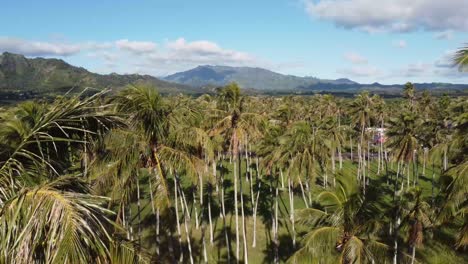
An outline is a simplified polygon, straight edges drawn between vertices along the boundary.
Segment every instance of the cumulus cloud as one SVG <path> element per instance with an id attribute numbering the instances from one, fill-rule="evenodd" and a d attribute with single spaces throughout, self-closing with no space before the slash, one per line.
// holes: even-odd
<path id="1" fill-rule="evenodd" d="M 369 32 L 407 32 L 421 29 L 429 31 L 442 31 L 449 30 L 468 31 L 468 1 L 464 0 L 415 0 L 413 1 L 401 0 L 318 0 L 318 1 L 306 0 L 306 11 L 312 16 L 319 19 L 334 22 L 337 26 L 349 29 L 357 29 Z"/>
<path id="2" fill-rule="evenodd" d="M 18 53 L 23 54 L 29 56 L 69 56 L 80 53 L 81 46 L 77 44 L 72 44 L 51 42 L 31 41 L 22 39 L 5 37 L 0 37 L 0 51 L 6 51 L 14 53 Z"/>
<path id="3" fill-rule="evenodd" d="M 405 40 L 397 40 L 399 41 L 394 41 L 393 43 L 393 47 L 394 46 L 398 48 L 406 48 L 407 44 Z"/>
<path id="4" fill-rule="evenodd" d="M 348 61 L 354 64 L 367 64 L 368 60 L 366 58 L 359 54 L 354 52 L 351 52 L 344 54 L 344 58 Z"/>
<path id="5" fill-rule="evenodd" d="M 176 58 L 183 58 L 196 61 L 205 62 L 214 62 L 219 61 L 227 63 L 241 63 L 252 62 L 253 60 L 252 56 L 246 53 L 222 48 L 216 43 L 204 40 L 189 42 L 187 42 L 184 38 L 180 38 L 176 40 L 167 44 L 169 51 L 169 56 Z"/>
<path id="6" fill-rule="evenodd" d="M 156 43 L 147 41 L 130 41 L 127 39 L 120 39 L 122 40 L 117 40 L 115 43 L 118 48 L 120 49 L 129 51 L 138 54 L 146 53 L 155 51 L 157 46 Z"/>

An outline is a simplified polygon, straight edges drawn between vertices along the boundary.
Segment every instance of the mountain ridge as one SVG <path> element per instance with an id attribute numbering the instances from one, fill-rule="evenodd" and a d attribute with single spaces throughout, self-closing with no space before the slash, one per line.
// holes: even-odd
<path id="1" fill-rule="evenodd" d="M 322 79 L 307 76 L 303 77 L 292 75 L 278 73 L 267 69 L 256 67 L 238 67 L 214 65 L 201 65 L 186 71 L 174 73 L 163 78 L 164 80 L 192 86 L 199 87 L 214 85 L 215 86 L 221 86 L 233 81 L 238 83 L 241 87 L 255 89 L 263 91 L 286 90 L 294 90 L 300 87 L 318 83 L 343 84 L 358 84 L 346 78 L 342 78 L 334 80 Z"/>
<path id="2" fill-rule="evenodd" d="M 99 89 L 111 88 L 118 89 L 131 84 L 143 83 L 153 85 L 159 88 L 162 93 L 174 93 L 178 92 L 189 93 L 195 93 L 200 91 L 200 89 L 180 84 L 168 82 L 149 75 L 131 74 L 115 74 L 117 73 L 103 74 L 93 73 L 82 67 L 73 66 L 61 59 L 51 58 L 28 58 L 19 54 L 4 52 L 0 57 L 0 91 L 30 91 L 39 93 L 50 92 L 61 92 L 74 88 L 80 88 L 91 87 Z"/>
<path id="3" fill-rule="evenodd" d="M 189 70 L 172 74 L 168 76 L 158 78 L 150 75 L 130 74 L 119 74 L 115 73 L 105 74 L 93 73 L 82 67 L 74 66 L 61 59 L 51 58 L 28 58 L 19 54 L 4 52 L 0 57 L 0 97 L 26 99 L 35 97 L 64 94 L 73 89 L 76 92 L 88 87 L 100 89 L 111 88 L 115 91 L 128 85 L 142 83 L 154 86 L 163 94 L 171 94 L 180 93 L 191 94 L 214 93 L 216 87 L 222 86 L 230 82 L 237 82 L 248 94 L 284 94 L 343 93 L 352 94 L 364 90 L 376 93 L 399 95 L 404 84 L 395 84 L 387 85 L 376 82 L 369 84 L 361 84 L 346 78 L 340 78 L 335 80 L 321 79 L 309 76 L 302 77 L 277 73 L 270 70 L 257 67 L 241 67 L 201 65 Z M 441 94 L 445 92 L 463 94 L 468 94 L 468 84 L 432 83 L 414 83 L 418 90 L 427 89 Z M 24 94 L 30 96 L 25 98 Z"/>

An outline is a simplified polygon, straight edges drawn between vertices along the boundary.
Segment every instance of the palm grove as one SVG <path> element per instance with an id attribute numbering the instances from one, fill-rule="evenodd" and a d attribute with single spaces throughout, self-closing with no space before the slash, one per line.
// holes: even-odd
<path id="1" fill-rule="evenodd" d="M 132 86 L 112 95 L 104 91 L 88 97 L 58 98 L 51 102 L 33 101 L 2 109 L 0 116 L 0 263 L 204 263 L 208 262 L 249 263 L 453 263 L 467 261 L 468 230 L 467 205 L 468 102 L 466 98 L 434 97 L 427 92 L 417 92 L 410 82 L 404 87 L 402 99 L 388 100 L 363 92 L 350 99 L 336 98 L 330 95 L 276 97 L 243 95 L 234 83 L 218 89 L 216 95 L 162 97 L 154 87 Z M 461 70 L 468 63 L 466 49 L 460 49 L 455 59 Z"/>

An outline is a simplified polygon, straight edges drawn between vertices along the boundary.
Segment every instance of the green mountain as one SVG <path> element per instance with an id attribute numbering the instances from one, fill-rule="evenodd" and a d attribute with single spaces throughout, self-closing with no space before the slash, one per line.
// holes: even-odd
<path id="1" fill-rule="evenodd" d="M 209 65 L 203 65 L 190 70 L 173 74 L 164 78 L 165 80 L 195 87 L 214 86 L 220 86 L 235 81 L 242 87 L 265 91 L 284 90 L 294 90 L 299 88 L 321 83 L 332 84 L 347 84 L 352 85 L 357 83 L 347 79 L 328 80 L 311 77 L 301 77 L 290 75 L 285 75 L 261 68 L 245 67 L 213 66 Z"/>
<path id="2" fill-rule="evenodd" d="M 93 73 L 83 68 L 73 66 L 60 59 L 30 58 L 20 55 L 6 52 L 0 55 L 0 92 L 5 93 L 17 92 L 39 94 L 46 94 L 63 93 L 68 91 L 73 88 L 78 91 L 86 87 L 90 87 L 98 89 L 111 88 L 118 90 L 120 88 L 130 84 L 143 83 L 154 85 L 163 93 L 196 93 L 201 91 L 199 89 L 180 84 L 171 83 L 148 75 L 128 74 L 123 75 L 112 73 L 113 74 L 104 75 Z"/>

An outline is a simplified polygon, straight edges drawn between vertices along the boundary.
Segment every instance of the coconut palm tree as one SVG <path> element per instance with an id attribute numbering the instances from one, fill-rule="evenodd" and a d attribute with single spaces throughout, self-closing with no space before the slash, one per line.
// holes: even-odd
<path id="1" fill-rule="evenodd" d="M 104 132 L 114 123 L 121 123 L 113 113 L 110 105 L 98 106 L 98 100 L 105 92 L 80 100 L 78 96 L 68 99 L 60 98 L 49 104 L 27 102 L 2 114 L 0 134 L 2 149 L 0 156 L 0 231 L 2 238 L 0 245 L 0 263 L 29 263 L 33 262 L 54 263 L 74 263 L 107 262 L 119 256 L 135 262 L 143 259 L 136 255 L 134 249 L 122 236 L 122 227 L 110 220 L 113 212 L 105 208 L 109 201 L 108 198 L 92 194 L 84 170 L 77 170 L 73 168 L 75 158 L 79 164 L 79 154 L 84 144 L 88 144 L 86 138 L 95 137 Z"/>
<path id="2" fill-rule="evenodd" d="M 403 230 L 406 229 L 408 232 L 408 243 L 411 249 L 411 264 L 415 263 L 416 248 L 422 246 L 423 244 L 424 231 L 432 226 L 432 213 L 431 206 L 426 202 L 422 199 L 421 190 L 417 189 L 412 189 L 405 193 L 404 196 L 402 208 L 403 208 L 402 213 L 404 217 L 402 222 Z"/>
<path id="3" fill-rule="evenodd" d="M 467 70 L 468 60 L 468 45 L 457 50 L 453 58 L 454 65 L 457 66 L 458 66 L 459 71 L 465 71 Z"/>
<path id="4" fill-rule="evenodd" d="M 297 210 L 297 221 L 313 228 L 303 238 L 302 248 L 295 252 L 288 262 L 293 263 L 302 263 L 306 261 L 309 263 L 385 263 L 389 258 L 389 247 L 378 239 L 380 214 L 373 205 L 371 201 L 366 200 L 360 195 L 358 187 L 353 179 L 343 177 L 338 179 L 337 188 L 333 191 L 322 191 L 317 196 L 317 205 L 313 208 L 309 208 Z"/>
<path id="5" fill-rule="evenodd" d="M 109 159 L 103 164 L 107 164 L 112 160 L 116 162 L 110 164 L 120 164 L 118 172 L 126 178 L 130 175 L 138 175 L 134 168 L 146 168 L 152 177 L 150 180 L 152 189 L 151 193 L 152 205 L 156 210 L 156 230 L 159 230 L 159 224 L 160 214 L 164 214 L 171 204 L 177 205 L 178 201 L 171 202 L 171 190 L 168 183 L 168 177 L 173 176 L 175 187 L 174 195 L 178 192 L 178 173 L 182 173 L 192 184 L 197 184 L 206 166 L 204 161 L 200 156 L 200 151 L 208 143 L 208 136 L 203 129 L 196 127 L 194 122 L 199 120 L 199 113 L 194 107 L 194 103 L 186 98 L 172 98 L 171 101 L 161 97 L 154 87 L 146 86 L 130 86 L 119 93 L 114 99 L 118 112 L 125 116 L 128 127 L 123 138 L 118 136 L 114 142 L 115 148 L 114 154 L 111 149 L 107 153 L 116 159 Z M 189 253 L 191 252 L 191 248 L 189 235 L 186 231 Z M 130 172 L 121 169 L 122 162 L 126 162 L 124 168 L 129 168 Z M 133 178 L 130 182 L 139 183 L 137 179 Z M 193 256 L 190 254 L 190 261 L 193 262 Z M 105 169 L 113 169 L 107 165 Z M 126 192 L 118 192 L 122 195 Z M 200 185 L 200 190 L 204 189 Z"/>
<path id="6" fill-rule="evenodd" d="M 213 135 L 219 134 L 223 136 L 227 143 L 228 147 L 227 149 L 230 153 L 233 160 L 234 194 L 234 203 L 236 230 L 236 257 L 239 261 L 240 249 L 238 211 L 238 178 L 241 174 L 240 168 L 240 153 L 242 148 L 246 148 L 245 142 L 258 138 L 261 134 L 263 123 L 263 116 L 259 114 L 245 111 L 246 103 L 247 98 L 241 95 L 240 87 L 235 83 L 231 83 L 225 87 L 218 90 L 218 99 L 216 113 L 219 121 L 214 126 L 211 133 Z M 244 262 L 248 262 L 247 242 L 244 212 L 244 204 L 242 192 L 242 181 L 240 181 L 239 190 L 241 194 L 240 199 L 240 203 L 242 218 L 242 225 L 244 253 Z"/>
<path id="7" fill-rule="evenodd" d="M 360 138 L 358 148 L 358 155 L 359 159 L 358 168 L 358 173 L 357 178 L 360 179 L 362 178 L 364 194 L 366 187 L 367 182 L 366 179 L 366 163 L 365 146 L 368 144 L 365 144 L 366 128 L 370 127 L 372 117 L 374 116 L 374 101 L 367 91 L 364 91 L 357 95 L 355 99 L 351 102 L 350 109 L 350 114 L 352 118 L 354 126 L 360 134 Z"/>

